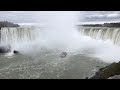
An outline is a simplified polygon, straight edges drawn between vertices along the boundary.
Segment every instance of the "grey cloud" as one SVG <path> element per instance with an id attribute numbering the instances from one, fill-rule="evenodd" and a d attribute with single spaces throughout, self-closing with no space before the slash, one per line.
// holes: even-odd
<path id="1" fill-rule="evenodd" d="M 50 16 L 54 14 L 52 13 L 51 15 L 51 11 L 49 12 L 45 11 L 41 12 L 43 11 L 0 11 L 0 21 L 2 20 L 13 21 L 11 22 L 21 23 L 25 23 L 29 22 L 30 23 L 35 22 L 39 22 L 39 21 L 43 22 L 43 21 L 48 19 L 52 17 Z M 80 11 L 79 16 L 79 21 L 84 22 L 104 21 L 120 21 L 120 11 Z"/>
<path id="2" fill-rule="evenodd" d="M 11 21 L 17 23 L 28 23 L 43 22 L 47 22 L 51 20 L 51 21 L 57 17 L 55 16 L 59 16 L 57 15 L 62 16 L 63 15 L 64 17 L 64 12 L 65 12 L 65 15 L 67 13 L 69 15 L 68 13 L 70 12 L 66 11 L 68 12 L 64 11 L 1 11 L 0 14 L 0 20 L 4 20 Z M 70 13 L 71 15 L 71 12 Z"/>
<path id="3" fill-rule="evenodd" d="M 38 17 L 35 17 L 41 12 L 29 11 L 1 11 L 0 14 L 0 20 L 3 20 L 1 21 L 5 20 L 14 22 L 19 23 L 31 22 L 29 23 L 33 22 L 37 22 L 38 19 Z M 42 18 L 40 18 L 39 17 L 40 21 L 42 21 Z"/>
<path id="4" fill-rule="evenodd" d="M 82 16 L 80 19 L 82 21 L 116 21 L 120 20 L 120 11 L 85 11 L 87 12 L 83 11 L 85 12 L 80 12 Z"/>

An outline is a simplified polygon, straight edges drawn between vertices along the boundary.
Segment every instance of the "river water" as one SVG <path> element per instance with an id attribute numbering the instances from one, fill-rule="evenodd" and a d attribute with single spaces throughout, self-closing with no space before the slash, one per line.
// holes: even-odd
<path id="1" fill-rule="evenodd" d="M 47 24 L 42 27 L 37 24 L 37 26 L 32 25 L 28 26 L 25 25 L 18 28 L 11 28 L 7 27 L 1 29 L 1 43 L 0 45 L 10 45 L 12 49 L 12 51 L 14 50 L 18 50 L 20 54 L 13 54 L 12 52 L 1 55 L 0 56 L 0 79 L 83 79 L 87 77 L 91 77 L 98 69 L 107 65 L 113 62 L 118 62 L 120 58 L 119 55 L 120 51 L 119 42 L 119 29 L 103 28 L 96 29 L 95 27 L 85 29 L 87 28 L 78 27 L 76 29 L 75 21 L 77 20 L 76 16 L 73 16 L 76 14 L 70 13 L 54 13 L 50 15 L 53 16 L 49 19 L 51 20 L 46 21 Z M 67 56 L 65 58 L 61 58 L 60 56 L 62 52 L 67 52 Z"/>

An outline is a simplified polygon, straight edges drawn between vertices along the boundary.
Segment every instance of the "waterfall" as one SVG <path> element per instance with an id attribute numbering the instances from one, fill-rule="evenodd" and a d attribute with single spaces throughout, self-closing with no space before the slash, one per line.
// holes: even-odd
<path id="1" fill-rule="evenodd" d="M 36 39 L 38 35 L 37 36 L 38 33 L 34 27 L 3 27 L 5 28 L 1 28 L 0 33 L 0 45 L 4 44 L 4 45 L 8 44 L 12 46 L 13 45 L 17 44 L 18 43 L 19 44 L 32 42 L 32 41 L 36 40 Z"/>
<path id="2" fill-rule="evenodd" d="M 85 35 L 97 40 L 101 40 L 105 41 L 108 40 L 112 41 L 114 45 L 116 45 L 120 46 L 120 28 L 115 28 L 101 27 L 82 27 L 82 29 L 80 29 L 81 34 L 84 35 Z"/>

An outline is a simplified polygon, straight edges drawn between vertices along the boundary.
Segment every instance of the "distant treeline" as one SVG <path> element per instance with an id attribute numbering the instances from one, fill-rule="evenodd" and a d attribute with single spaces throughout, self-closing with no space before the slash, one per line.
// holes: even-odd
<path id="1" fill-rule="evenodd" d="M 17 24 L 11 23 L 13 22 L 4 21 L 0 21 L 0 28 L 5 27 L 19 27 L 19 25 Z"/>
<path id="2" fill-rule="evenodd" d="M 120 22 L 116 23 L 110 23 L 98 24 L 86 24 L 80 26 L 84 26 L 97 27 L 120 27 Z"/>

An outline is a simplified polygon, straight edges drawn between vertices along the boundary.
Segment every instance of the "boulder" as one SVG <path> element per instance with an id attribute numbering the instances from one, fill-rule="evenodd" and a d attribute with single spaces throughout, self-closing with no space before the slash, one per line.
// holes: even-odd
<path id="1" fill-rule="evenodd" d="M 61 58 L 65 58 L 67 56 L 67 52 L 62 52 L 60 56 Z"/>
<path id="2" fill-rule="evenodd" d="M 13 52 L 14 54 L 18 54 L 20 52 L 15 50 Z"/>
<path id="3" fill-rule="evenodd" d="M 9 46 L 0 46 L 0 53 L 6 53 L 11 51 L 11 47 Z"/>

